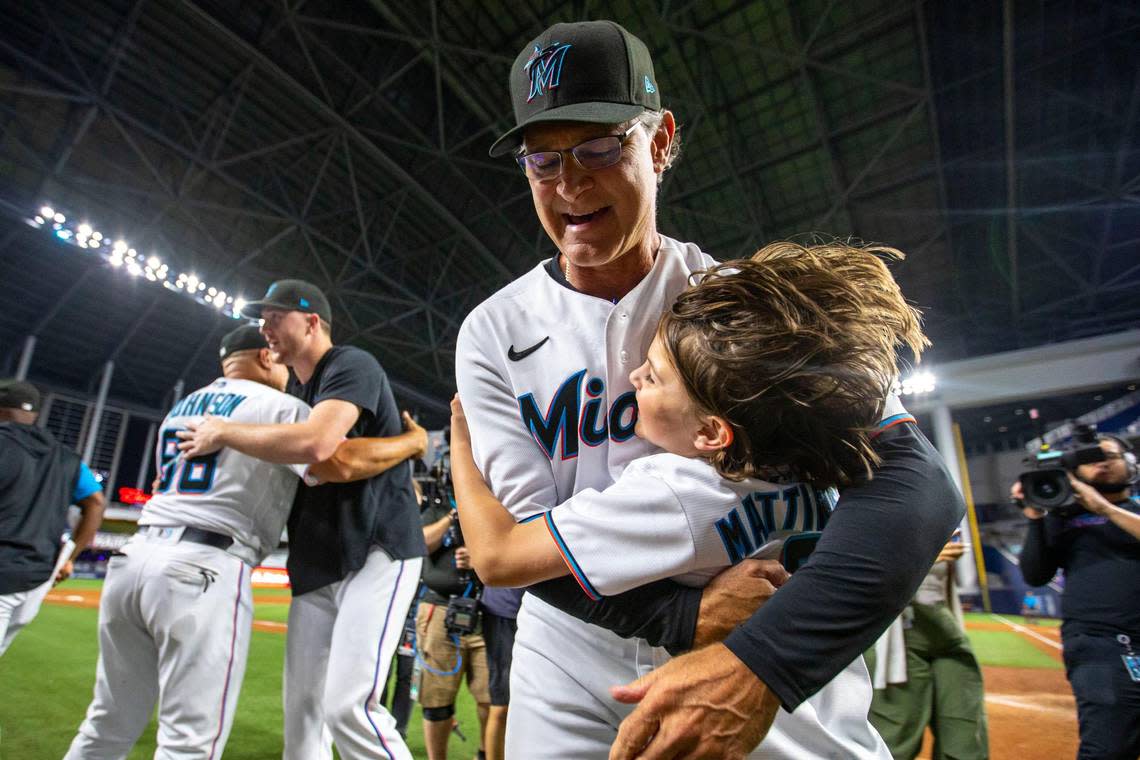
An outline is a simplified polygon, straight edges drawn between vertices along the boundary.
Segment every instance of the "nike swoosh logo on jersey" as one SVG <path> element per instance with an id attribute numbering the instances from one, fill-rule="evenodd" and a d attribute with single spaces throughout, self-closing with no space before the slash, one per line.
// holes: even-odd
<path id="1" fill-rule="evenodd" d="M 520 361 L 533 353 L 541 347 L 548 341 L 550 336 L 546 336 L 540 341 L 532 346 L 521 351 L 516 351 L 513 344 L 509 347 L 508 354 L 508 359 L 515 362 Z"/>

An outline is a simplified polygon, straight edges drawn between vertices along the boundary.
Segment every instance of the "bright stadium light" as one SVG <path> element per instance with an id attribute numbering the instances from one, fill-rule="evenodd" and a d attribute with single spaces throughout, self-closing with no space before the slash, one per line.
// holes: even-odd
<path id="1" fill-rule="evenodd" d="M 902 381 L 901 388 L 902 395 L 913 395 L 929 393 L 933 392 L 936 387 L 936 378 L 930 371 L 921 371 L 913 374 L 909 377 Z"/>
<path id="2" fill-rule="evenodd" d="M 48 229 L 58 240 L 94 255 L 100 256 L 114 268 L 124 269 L 129 275 L 160 284 L 173 292 L 183 292 L 201 304 L 208 305 L 234 319 L 241 319 L 240 312 L 247 302 L 227 295 L 226 291 L 215 286 L 207 286 L 206 282 L 196 275 L 183 272 L 173 281 L 168 278 L 170 266 L 156 253 L 144 256 L 120 237 L 113 240 L 101 232 L 89 221 L 69 224 L 64 213 L 47 204 L 24 220 L 30 226 Z M 105 246 L 108 250 L 99 250 Z"/>

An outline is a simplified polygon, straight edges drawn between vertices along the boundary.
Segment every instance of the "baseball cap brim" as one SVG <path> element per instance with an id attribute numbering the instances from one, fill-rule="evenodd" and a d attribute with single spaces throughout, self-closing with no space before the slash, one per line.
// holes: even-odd
<path id="1" fill-rule="evenodd" d="M 259 301 L 247 302 L 240 311 L 241 316 L 251 319 L 260 319 L 263 308 L 277 308 L 285 310 L 296 310 L 296 305 L 279 302 L 272 299 L 264 299 Z"/>
<path id="2" fill-rule="evenodd" d="M 648 109 L 639 104 L 600 102 L 576 103 L 541 111 L 502 135 L 492 145 L 489 151 L 490 157 L 500 157 L 517 149 L 522 143 L 524 130 L 529 126 L 540 123 L 561 122 L 574 122 L 604 124 L 617 124 L 628 121 L 644 113 Z"/>

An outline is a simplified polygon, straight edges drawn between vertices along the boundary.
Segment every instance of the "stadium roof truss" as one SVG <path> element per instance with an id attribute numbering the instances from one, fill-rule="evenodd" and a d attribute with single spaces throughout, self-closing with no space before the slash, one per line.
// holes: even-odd
<path id="1" fill-rule="evenodd" d="M 160 408 L 176 381 L 203 382 L 216 373 L 214 346 L 231 321 L 190 300 L 124 274 L 24 223 L 45 202 L 248 299 L 279 277 L 309 278 L 331 294 L 337 340 L 369 348 L 386 367 L 403 402 L 442 419 L 453 384 L 454 339 L 464 316 L 476 303 L 553 251 L 534 214 L 526 181 L 510 162 L 485 155 L 491 140 L 512 124 L 505 80 L 517 50 L 550 22 L 610 15 L 647 41 L 665 100 L 680 122 L 684 156 L 661 185 L 660 228 L 723 258 L 747 255 L 767 241 L 813 233 L 886 242 L 909 253 L 897 271 L 908 295 L 926 311 L 938 359 L 958 358 L 1121 329 L 1140 317 L 1140 302 L 1122 297 L 1140 283 L 1140 164 L 1134 143 L 1140 84 L 1134 60 L 1140 17 L 1126 2 L 1085 8 L 1043 0 L 1002 4 L 811 0 L 676 2 L 395 3 L 390 0 L 290 0 L 241 4 L 216 0 L 3 0 L 5 25 L 0 37 L 0 269 L 9 299 L 0 316 L 0 341 L 11 365 L 25 335 L 38 336 L 31 377 L 66 387 L 92 389 L 104 362 L 117 362 L 111 395 Z"/>

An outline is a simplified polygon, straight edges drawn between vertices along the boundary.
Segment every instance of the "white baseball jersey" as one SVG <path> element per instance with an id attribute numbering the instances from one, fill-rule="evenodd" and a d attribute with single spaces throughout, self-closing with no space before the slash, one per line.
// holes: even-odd
<path id="1" fill-rule="evenodd" d="M 265 462 L 228 448 L 187 461 L 178 450 L 177 432 L 208 414 L 241 423 L 268 424 L 306 421 L 310 410 L 304 402 L 261 383 L 247 380 L 220 378 L 180 400 L 164 418 L 155 449 L 160 482 L 158 492 L 144 507 L 138 524 L 195 527 L 231 536 L 237 542 L 230 551 L 255 566 L 277 547 L 301 476 L 305 475 L 307 465 L 282 465 Z"/>
<path id="2" fill-rule="evenodd" d="M 643 362 L 662 312 L 690 282 L 690 274 L 717 263 L 694 246 L 664 237 L 650 273 L 617 303 L 570 290 L 552 279 L 543 263 L 490 297 L 467 317 L 458 337 L 456 356 L 457 385 L 471 429 L 473 456 L 493 493 L 519 520 L 537 516 L 578 495 L 584 495 L 579 510 L 602 511 L 591 497 L 615 483 L 633 460 L 659 453 L 653 445 L 633 435 L 637 401 L 628 374 Z M 534 757 L 605 757 L 618 725 L 631 709 L 613 702 L 607 688 L 631 680 L 668 658 L 664 652 L 581 621 L 527 594 L 520 609 L 512 675 L 512 709 L 508 715 L 507 756 Z M 829 757 L 889 758 L 889 753 L 866 719 L 871 693 L 869 678 L 860 658 L 826 688 L 791 714 L 781 711 L 759 752 L 761 756 L 796 758 Z M 614 567 L 603 567 L 605 557 L 594 557 L 578 531 L 589 530 L 570 507 L 563 519 L 556 512 L 552 523 L 569 532 L 575 549 L 588 555 L 595 574 L 586 580 L 616 589 L 631 579 L 631 563 L 662 563 L 653 572 L 673 575 L 677 557 L 691 551 L 676 543 L 666 550 L 673 558 L 654 559 L 657 548 L 643 544 L 610 554 Z M 682 561 L 683 573 L 701 569 L 705 556 L 694 550 L 692 564 Z M 670 463 L 669 457 L 651 457 L 648 466 Z M 674 526 L 687 530 L 673 514 Z M 633 482 L 647 479 L 634 471 Z"/>
<path id="3" fill-rule="evenodd" d="M 803 484 L 782 485 L 751 479 L 735 482 L 725 479 L 706 461 L 665 453 L 634 460 L 613 485 L 601 492 L 587 488 L 545 514 L 547 525 L 570 569 L 590 598 L 615 594 L 667 577 L 690 586 L 702 586 L 723 569 L 763 550 L 771 539 L 793 533 L 822 530 L 839 495 L 833 490 L 820 491 Z"/>

